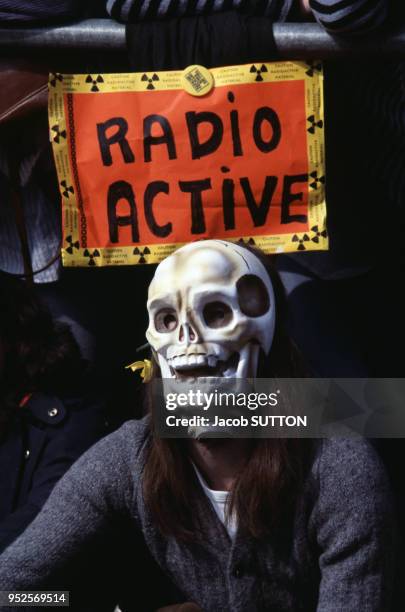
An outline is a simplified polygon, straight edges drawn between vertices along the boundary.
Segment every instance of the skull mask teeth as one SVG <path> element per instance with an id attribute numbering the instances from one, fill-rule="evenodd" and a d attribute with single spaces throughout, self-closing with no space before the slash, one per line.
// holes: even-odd
<path id="1" fill-rule="evenodd" d="M 267 355 L 269 353 L 274 333 L 275 319 L 275 305 L 274 294 L 270 279 L 262 263 L 253 253 L 237 245 L 223 241 L 207 240 L 186 245 L 167 258 L 159 265 L 149 288 L 148 303 L 149 323 L 147 338 L 157 356 L 163 378 L 174 378 L 182 380 L 213 377 L 243 378 L 256 376 L 260 346 Z"/>

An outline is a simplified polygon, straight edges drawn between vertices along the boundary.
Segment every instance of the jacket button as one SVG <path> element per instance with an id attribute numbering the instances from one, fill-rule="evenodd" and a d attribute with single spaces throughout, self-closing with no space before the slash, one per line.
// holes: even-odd
<path id="1" fill-rule="evenodd" d="M 50 409 L 49 408 L 48 413 L 47 411 L 49 417 L 55 417 L 58 413 L 58 409 L 55 407 Z"/>
<path id="2" fill-rule="evenodd" d="M 31 450 L 27 449 L 24 454 L 24 458 L 27 459 L 28 459 L 30 455 L 30 451 Z"/>
<path id="3" fill-rule="evenodd" d="M 241 578 L 244 574 L 245 573 L 243 565 L 240 563 L 236 565 L 235 566 L 232 573 L 235 578 Z"/>

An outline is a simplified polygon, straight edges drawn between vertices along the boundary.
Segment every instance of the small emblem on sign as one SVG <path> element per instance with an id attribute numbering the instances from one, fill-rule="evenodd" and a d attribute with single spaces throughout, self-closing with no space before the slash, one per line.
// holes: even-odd
<path id="1" fill-rule="evenodd" d="M 63 75 L 59 73 L 50 73 L 50 75 L 49 82 L 52 87 L 56 87 L 57 81 L 62 82 L 63 80 Z"/>
<path id="2" fill-rule="evenodd" d="M 65 198 L 69 198 L 69 194 L 74 194 L 74 189 L 72 186 L 68 186 L 68 184 L 65 179 L 64 181 L 61 181 L 60 185 L 63 189 L 62 194 Z"/>
<path id="3" fill-rule="evenodd" d="M 59 125 L 57 124 L 51 127 L 51 131 L 54 132 L 53 138 L 53 142 L 57 143 L 58 144 L 60 143 L 60 139 L 62 138 L 66 140 L 67 136 L 67 134 L 66 130 L 61 130 Z"/>
<path id="4" fill-rule="evenodd" d="M 100 253 L 98 249 L 93 250 L 93 252 L 92 252 L 87 249 L 85 249 L 83 253 L 84 256 L 89 258 L 88 264 L 89 266 L 93 266 L 97 265 L 94 259 L 100 257 Z"/>
<path id="5" fill-rule="evenodd" d="M 144 249 L 140 249 L 136 247 L 133 252 L 134 255 L 138 255 L 140 257 L 138 261 L 138 263 L 147 263 L 147 258 L 145 257 L 151 253 L 150 249 L 146 246 Z"/>
<path id="6" fill-rule="evenodd" d="M 314 135 L 316 128 L 322 129 L 323 127 L 323 121 L 321 120 L 316 121 L 315 115 L 312 115 L 307 118 L 307 121 L 311 124 L 310 127 L 306 130 L 310 133 Z"/>
<path id="7" fill-rule="evenodd" d="M 65 250 L 71 255 L 75 254 L 74 253 L 74 249 L 79 249 L 80 245 L 79 241 L 74 241 L 73 237 L 71 235 L 67 236 L 65 240 L 68 245 L 66 249 Z"/>
<path id="8" fill-rule="evenodd" d="M 295 234 L 292 238 L 292 242 L 298 242 L 297 250 L 299 251 L 306 250 L 306 247 L 304 243 L 310 241 L 310 237 L 306 234 L 304 234 L 301 238 L 299 235 Z"/>
<path id="9" fill-rule="evenodd" d="M 314 234 L 314 235 L 311 239 L 314 243 L 319 243 L 320 239 L 321 238 L 322 238 L 326 239 L 328 234 L 326 229 L 320 230 L 320 229 L 317 225 L 313 227 L 312 226 L 311 230 Z"/>
<path id="10" fill-rule="evenodd" d="M 105 83 L 103 78 L 100 74 L 95 77 L 92 76 L 94 75 L 89 74 L 86 78 L 85 82 L 92 85 L 90 91 L 93 92 L 99 92 L 100 90 L 99 86 L 101 83 Z"/>
<path id="11" fill-rule="evenodd" d="M 145 82 L 145 81 L 149 83 L 148 84 L 145 89 L 152 90 L 156 89 L 155 84 L 153 83 L 160 80 L 157 74 L 155 72 L 152 76 L 148 76 L 145 72 L 141 78 L 141 80 Z"/>
<path id="12" fill-rule="evenodd" d="M 188 67 L 183 71 L 182 78 L 182 86 L 186 92 L 194 96 L 203 96 L 210 92 L 214 85 L 214 80 L 210 71 L 205 67 L 198 65 L 193 65 Z"/>
<path id="13" fill-rule="evenodd" d="M 255 73 L 256 75 L 255 81 L 259 82 L 264 80 L 262 76 L 262 73 L 266 73 L 268 72 L 267 68 L 264 63 L 259 68 L 254 65 L 252 65 L 250 69 L 250 73 Z"/>

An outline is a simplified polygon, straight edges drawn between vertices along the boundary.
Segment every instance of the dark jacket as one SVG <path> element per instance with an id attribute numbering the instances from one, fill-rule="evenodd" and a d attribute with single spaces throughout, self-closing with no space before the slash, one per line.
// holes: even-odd
<path id="1" fill-rule="evenodd" d="M 0 552 L 23 531 L 38 513 L 56 483 L 77 458 L 94 443 L 111 430 L 99 405 L 76 399 L 62 399 L 36 392 L 19 411 L 6 438 L 0 444 Z"/>

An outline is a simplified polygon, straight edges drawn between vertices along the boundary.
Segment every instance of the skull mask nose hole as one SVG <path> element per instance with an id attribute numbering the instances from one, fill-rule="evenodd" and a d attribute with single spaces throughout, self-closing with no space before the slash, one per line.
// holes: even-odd
<path id="1" fill-rule="evenodd" d="M 196 335 L 193 329 L 190 325 L 186 324 L 180 326 L 179 333 L 179 341 L 182 342 L 184 341 L 187 332 L 188 338 L 191 341 L 195 340 L 196 336 Z"/>
<path id="2" fill-rule="evenodd" d="M 266 287 L 262 279 L 256 275 L 249 274 L 241 277 L 237 282 L 238 303 L 242 313 L 250 317 L 259 317 L 265 315 L 268 311 L 270 307 L 270 298 Z"/>
<path id="3" fill-rule="evenodd" d="M 208 302 L 204 307 L 203 312 L 203 317 L 205 322 L 208 327 L 216 329 L 224 327 L 228 325 L 231 321 L 233 317 L 233 313 L 231 309 L 228 305 L 223 302 L 219 301 Z"/>

